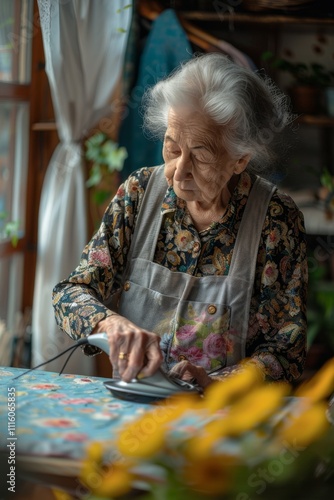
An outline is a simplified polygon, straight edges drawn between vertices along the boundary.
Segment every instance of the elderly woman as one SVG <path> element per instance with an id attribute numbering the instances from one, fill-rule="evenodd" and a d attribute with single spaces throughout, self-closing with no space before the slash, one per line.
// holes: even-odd
<path id="1" fill-rule="evenodd" d="M 121 185 L 106 211 L 99 229 L 83 251 L 80 263 L 70 276 L 55 287 L 53 301 L 58 325 L 74 339 L 98 332 L 107 332 L 110 348 L 110 362 L 124 381 L 153 374 L 160 367 L 185 379 L 193 378 L 203 387 L 239 368 L 239 362 L 245 358 L 259 367 L 265 379 L 292 381 L 302 373 L 305 356 L 307 267 L 303 216 L 291 199 L 257 174 L 272 168 L 276 140 L 291 120 L 285 97 L 269 80 L 236 65 L 220 54 L 211 54 L 193 58 L 169 78 L 157 84 L 147 92 L 145 122 L 149 130 L 163 138 L 164 165 L 137 170 Z M 92 346 L 84 346 L 85 353 L 91 355 L 101 351 Z"/>

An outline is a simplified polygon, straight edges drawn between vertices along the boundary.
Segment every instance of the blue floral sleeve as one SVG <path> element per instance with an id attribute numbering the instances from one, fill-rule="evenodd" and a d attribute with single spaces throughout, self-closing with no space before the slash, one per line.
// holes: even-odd
<path id="1" fill-rule="evenodd" d="M 152 169 L 144 168 L 130 176 L 126 182 L 120 186 L 115 196 L 105 211 L 100 227 L 83 251 L 79 265 L 68 278 L 56 285 L 53 291 L 53 303 L 57 325 L 74 339 L 86 336 L 90 334 L 99 321 L 112 314 L 107 305 L 113 293 L 117 291 L 126 261 L 128 249 L 131 243 L 131 238 L 134 228 L 136 215 Z M 94 353 L 97 349 L 89 349 Z"/>
<path id="2" fill-rule="evenodd" d="M 307 328 L 306 311 L 308 275 L 306 240 L 303 215 L 290 197 L 282 193 L 277 193 L 271 201 L 263 230 L 257 262 L 257 269 L 251 306 L 247 347 L 249 356 L 260 365 L 268 379 L 275 380 L 283 379 L 291 381 L 299 377 L 303 370 L 306 353 L 306 332 Z"/>

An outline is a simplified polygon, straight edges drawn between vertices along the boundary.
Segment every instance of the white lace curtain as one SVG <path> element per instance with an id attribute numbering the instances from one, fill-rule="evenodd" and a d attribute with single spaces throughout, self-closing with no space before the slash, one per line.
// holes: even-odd
<path id="1" fill-rule="evenodd" d="M 110 115 L 110 97 L 116 85 L 122 68 L 132 11 L 128 6 L 132 1 L 116 0 L 38 0 L 46 63 L 46 69 L 50 86 L 60 142 L 55 151 L 48 167 L 43 187 L 39 215 L 38 252 L 33 309 L 33 365 L 39 364 L 57 354 L 73 343 L 56 325 L 51 300 L 53 286 L 67 276 L 78 264 L 82 250 L 87 241 L 87 234 L 85 180 L 82 147 L 82 137 L 104 117 Z M 71 358 L 66 368 L 67 372 L 87 375 L 93 373 L 93 362 L 78 350 Z M 56 371 L 60 369 L 64 362 L 62 358 L 47 365 L 45 369 Z"/>

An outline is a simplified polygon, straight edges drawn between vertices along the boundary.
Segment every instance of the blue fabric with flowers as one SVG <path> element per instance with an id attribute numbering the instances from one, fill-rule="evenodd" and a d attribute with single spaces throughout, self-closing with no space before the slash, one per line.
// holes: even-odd
<path id="1" fill-rule="evenodd" d="M 49 456 L 64 456 L 69 458 L 82 459 L 89 444 L 94 441 L 100 441 L 104 443 L 115 438 L 118 427 L 148 409 L 149 405 L 128 402 L 114 398 L 103 383 L 107 379 L 96 377 L 88 377 L 66 374 L 60 375 L 56 373 L 37 370 L 26 374 L 17 380 L 12 379 L 23 372 L 23 369 L 0 367 L 0 449 L 4 450 L 9 441 L 16 439 L 16 453 L 23 454 Z M 8 426 L 9 409 L 15 412 L 14 425 Z M 7 405 L 15 403 L 15 409 Z"/>
<path id="2" fill-rule="evenodd" d="M 153 406 L 124 401 L 114 398 L 103 383 L 106 379 L 97 377 L 87 377 L 65 374 L 60 376 L 54 372 L 36 371 L 28 373 L 17 380 L 13 380 L 15 376 L 24 373 L 24 369 L 0 367 L 0 452 L 8 452 L 7 445 L 15 440 L 16 454 L 43 457 L 61 457 L 78 460 L 83 459 L 90 444 L 94 442 L 101 442 L 107 452 L 108 460 L 118 459 L 119 455 L 114 445 L 115 440 L 124 424 L 135 419 Z M 210 417 L 206 414 L 193 415 L 189 413 L 177 420 L 170 430 L 174 439 L 178 437 L 189 438 L 195 435 L 203 425 L 213 418 L 220 418 L 224 412 L 223 408 Z M 334 424 L 334 394 L 329 405 L 328 418 Z M 9 425 L 9 415 L 15 414 L 14 424 Z M 161 417 L 157 406 L 157 423 L 161 422 Z M 232 451 L 235 452 L 236 441 L 232 443 Z M 231 443 L 224 442 L 225 451 Z M 288 398 L 292 404 L 292 410 L 294 398 Z M 286 414 L 287 409 L 282 414 Z"/>

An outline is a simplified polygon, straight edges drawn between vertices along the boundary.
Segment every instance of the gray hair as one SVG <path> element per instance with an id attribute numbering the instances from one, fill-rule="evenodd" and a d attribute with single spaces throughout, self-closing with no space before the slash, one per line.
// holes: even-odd
<path id="1" fill-rule="evenodd" d="M 167 126 L 169 108 L 177 109 L 186 104 L 193 106 L 196 111 L 202 112 L 213 120 L 221 131 L 222 143 L 229 153 L 236 157 L 242 157 L 249 154 L 251 158 L 248 168 L 258 172 L 266 170 L 273 161 L 277 159 L 277 146 L 282 133 L 295 117 L 291 114 L 289 100 L 269 77 L 239 66 L 224 55 L 217 53 L 194 56 L 168 77 L 147 90 L 144 96 L 144 129 L 149 132 L 152 138 L 163 139 Z"/>

